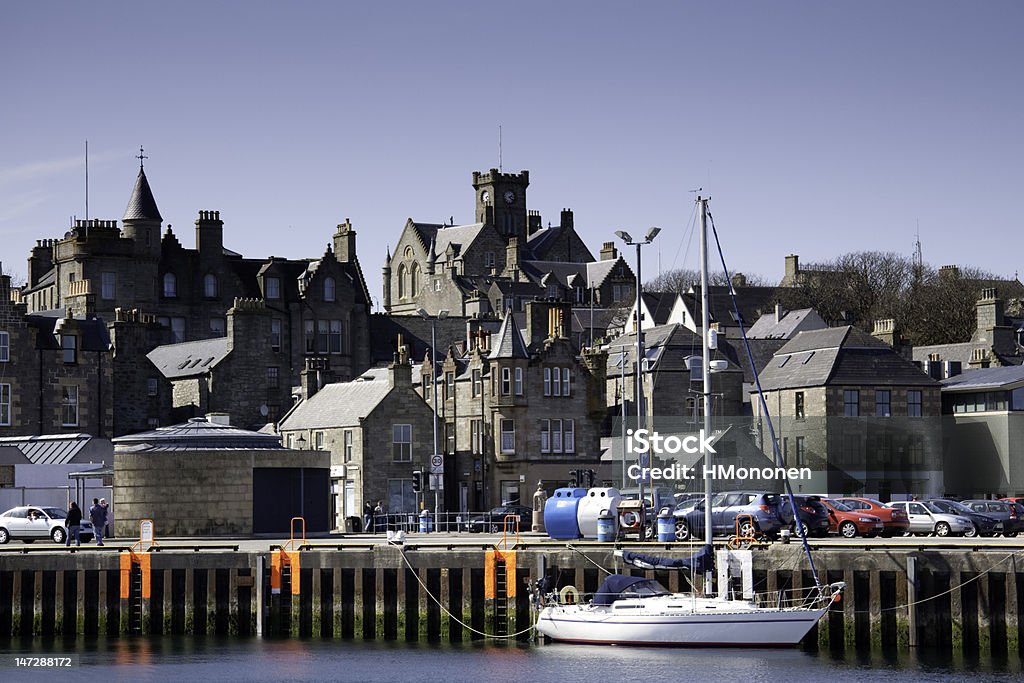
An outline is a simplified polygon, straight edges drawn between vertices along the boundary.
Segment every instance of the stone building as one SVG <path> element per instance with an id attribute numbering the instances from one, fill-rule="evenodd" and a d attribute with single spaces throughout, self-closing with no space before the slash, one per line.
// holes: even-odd
<path id="1" fill-rule="evenodd" d="M 442 361 L 432 369 L 429 357 L 424 362 L 420 387 L 425 399 L 432 403 L 436 384 L 441 446 L 445 457 L 445 504 L 448 510 L 488 509 L 498 503 L 523 501 L 539 480 L 552 483 L 568 483 L 571 469 L 601 467 L 599 441 L 604 412 L 603 387 L 604 356 L 600 352 L 579 354 L 570 340 L 571 305 L 567 302 L 530 301 L 524 316 L 508 309 L 496 334 L 482 324 L 469 332 L 470 347 L 464 354 L 451 347 Z M 518 320 L 524 320 L 525 333 L 520 327 Z"/>
<path id="2" fill-rule="evenodd" d="M 323 256 L 318 259 L 246 258 L 224 246 L 224 224 L 218 211 L 200 210 L 195 221 L 195 249 L 183 246 L 169 223 L 165 226 L 144 169 L 140 169 L 120 226 L 116 220 L 75 221 L 75 226 L 61 238 L 39 240 L 29 257 L 27 285 L 18 293 L 30 313 L 51 310 L 70 310 L 73 316 L 115 319 L 115 309 L 136 310 L 143 316 L 152 316 L 169 330 L 172 343 L 222 338 L 227 334 L 227 313 L 236 299 L 263 299 L 270 314 L 270 326 L 260 341 L 281 355 L 281 380 L 284 385 L 297 384 L 306 356 L 329 355 L 333 371 L 341 378 L 353 377 L 369 366 L 369 321 L 371 302 L 356 254 L 356 234 L 349 220 L 339 224 Z"/>
<path id="3" fill-rule="evenodd" d="M 114 439 L 114 497 L 117 507 L 116 536 L 136 537 L 141 519 L 153 520 L 158 541 L 161 536 L 246 535 L 257 533 L 287 534 L 292 517 L 304 517 L 307 532 L 328 532 L 330 454 L 323 451 L 284 449 L 278 436 L 247 431 L 195 417 L 185 423 Z"/>
<path id="4" fill-rule="evenodd" d="M 883 342 L 851 326 L 801 332 L 780 348 L 759 376 L 765 400 L 772 417 L 781 454 L 788 467 L 811 467 L 815 480 L 798 484 L 806 492 L 837 494 L 867 494 L 889 501 L 895 495 L 935 495 L 943 493 L 940 384 Z M 765 453 L 773 453 L 766 426 L 759 420 L 764 414 L 756 393 L 751 398 L 759 442 Z"/>
<path id="5" fill-rule="evenodd" d="M 332 521 L 336 528 L 343 529 L 345 517 L 361 517 L 364 504 L 383 501 L 387 513 L 416 513 L 424 503 L 433 509 L 433 497 L 418 497 L 413 490 L 413 470 L 428 471 L 433 450 L 433 412 L 412 386 L 412 369 L 408 356 L 403 350 L 388 368 L 374 368 L 353 381 L 319 384 L 304 373 L 303 398 L 277 426 L 285 443 L 293 447 L 310 447 L 331 453 L 332 490 L 333 494 Z"/>
<path id="6" fill-rule="evenodd" d="M 581 304 L 593 301 L 602 308 L 627 305 L 634 295 L 636 277 L 609 242 L 596 260 L 575 230 L 572 210 L 562 209 L 559 226 L 543 226 L 540 213 L 527 210 L 526 193 L 529 182 L 529 171 L 513 174 L 492 169 L 486 173 L 474 172 L 472 183 L 475 196 L 474 223 L 463 225 L 428 223 L 408 220 L 392 254 L 389 250 L 383 270 L 385 310 L 396 315 L 413 315 L 420 307 L 432 315 L 443 309 L 458 317 L 512 309 L 523 312 L 525 303 L 536 298 L 559 298 Z"/>
<path id="7" fill-rule="evenodd" d="M 1021 365 L 1024 361 L 1024 313 L 1020 308 L 1022 298 L 1014 299 L 1016 315 L 1009 315 L 1005 301 L 996 287 L 982 289 L 976 305 L 976 328 L 970 339 L 961 343 L 916 346 L 906 351 L 934 377 L 941 379 L 954 376 L 962 370 Z M 876 335 L 898 348 L 901 341 L 892 321 L 877 321 L 876 326 Z M 1006 288 L 1020 295 L 1019 286 Z"/>

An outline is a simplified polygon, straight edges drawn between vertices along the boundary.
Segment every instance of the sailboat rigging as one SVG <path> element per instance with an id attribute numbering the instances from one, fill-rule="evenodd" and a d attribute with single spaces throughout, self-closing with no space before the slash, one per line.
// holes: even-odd
<path id="1" fill-rule="evenodd" d="M 692 586 L 694 576 L 703 573 L 705 592 L 670 593 L 654 580 L 615 574 L 609 576 L 590 600 L 566 604 L 556 592 L 536 596 L 540 607 L 536 627 L 539 633 L 557 641 L 600 644 L 688 646 L 795 646 L 826 613 L 833 601 L 838 600 L 845 585 L 841 582 L 822 586 L 813 567 L 815 586 L 791 593 L 751 594 L 736 598 L 729 591 L 728 567 L 719 567 L 719 590 L 717 595 L 711 595 L 713 561 L 711 487 L 711 453 L 704 452 L 704 511 L 705 535 L 703 549 L 692 557 L 672 560 L 622 551 L 615 552 L 626 562 L 642 568 L 673 568 L 689 572 Z M 708 199 L 697 195 L 700 217 L 700 241 L 702 322 L 703 428 L 706 434 L 712 434 L 711 349 L 713 338 L 710 327 L 708 274 Z M 770 419 L 768 423 L 776 464 L 781 460 Z M 787 490 L 793 510 L 797 510 L 787 481 Z M 747 338 L 740 322 L 744 343 Z"/>

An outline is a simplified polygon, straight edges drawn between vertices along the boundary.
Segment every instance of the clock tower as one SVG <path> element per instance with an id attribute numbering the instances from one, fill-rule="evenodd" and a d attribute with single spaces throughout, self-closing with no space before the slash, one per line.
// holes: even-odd
<path id="1" fill-rule="evenodd" d="M 513 237 L 519 238 L 521 244 L 525 244 L 527 233 L 527 217 L 526 190 L 529 184 L 529 171 L 524 170 L 517 174 L 503 173 L 494 168 L 485 173 L 473 171 L 473 186 L 476 197 L 475 222 L 493 224 L 499 233 L 507 239 Z"/>

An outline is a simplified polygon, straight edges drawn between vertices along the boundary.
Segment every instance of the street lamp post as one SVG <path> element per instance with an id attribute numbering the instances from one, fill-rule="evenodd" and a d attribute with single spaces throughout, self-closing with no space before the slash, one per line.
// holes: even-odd
<path id="1" fill-rule="evenodd" d="M 449 311 L 444 309 L 439 310 L 437 316 L 431 316 L 426 310 L 421 308 L 416 312 L 423 318 L 430 321 L 431 327 L 430 368 L 433 393 L 432 403 L 433 413 L 433 452 L 430 459 L 439 454 L 438 431 L 438 406 L 437 377 L 435 372 L 436 354 L 436 321 L 447 318 Z M 434 481 L 435 503 L 435 523 L 439 525 L 440 501 L 439 490 L 440 478 L 444 476 L 442 472 L 438 475 L 428 475 L 428 481 Z"/>
<path id="2" fill-rule="evenodd" d="M 627 245 L 636 247 L 636 296 L 635 317 L 637 329 L 636 349 L 635 385 L 637 424 L 638 429 L 642 427 L 645 410 L 642 382 L 642 366 L 644 359 L 644 336 L 641 317 L 642 278 L 641 263 L 641 247 L 650 244 L 660 232 L 660 227 L 651 227 L 647 232 L 643 240 L 634 240 L 626 231 L 616 231 L 616 235 Z M 639 490 L 639 497 L 642 508 L 644 500 L 643 481 L 643 475 L 638 482 Z M 641 514 L 641 539 L 644 534 L 646 523 L 646 514 Z M 652 508 L 654 504 L 653 488 L 652 490 Z M 650 458 L 648 453 L 648 463 Z"/>

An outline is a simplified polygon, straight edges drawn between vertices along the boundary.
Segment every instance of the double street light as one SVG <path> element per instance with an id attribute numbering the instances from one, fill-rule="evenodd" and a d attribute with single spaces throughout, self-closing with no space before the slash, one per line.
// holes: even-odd
<path id="1" fill-rule="evenodd" d="M 659 227 L 651 227 L 647 231 L 643 240 L 635 240 L 625 231 L 614 232 L 627 246 L 636 246 L 636 303 L 635 310 L 636 334 L 635 393 L 636 401 L 637 429 L 642 428 L 645 409 L 642 382 L 642 364 L 645 359 L 644 344 L 644 338 L 641 315 L 642 280 L 641 265 L 641 247 L 652 243 L 661 230 Z M 639 498 L 642 505 L 644 500 L 643 483 L 643 477 L 638 481 L 639 489 Z M 641 516 L 641 536 L 646 524 L 646 514 Z M 652 506 L 655 500 L 652 494 Z M 625 462 L 626 453 L 622 454 Z M 623 480 L 623 487 L 627 483 Z"/>
<path id="2" fill-rule="evenodd" d="M 433 451 L 430 459 L 439 454 L 438 431 L 438 408 L 437 377 L 435 372 L 436 358 L 436 322 L 448 317 L 449 311 L 445 309 L 439 310 L 436 316 L 431 316 L 425 309 L 421 308 L 416 312 L 422 318 L 430 321 L 431 327 L 430 365 L 431 382 L 433 389 L 432 407 L 433 411 Z M 435 517 L 439 523 L 438 516 L 440 512 L 439 482 L 438 477 L 444 477 L 443 473 L 438 475 L 431 475 L 429 479 L 434 485 L 435 499 Z"/>

